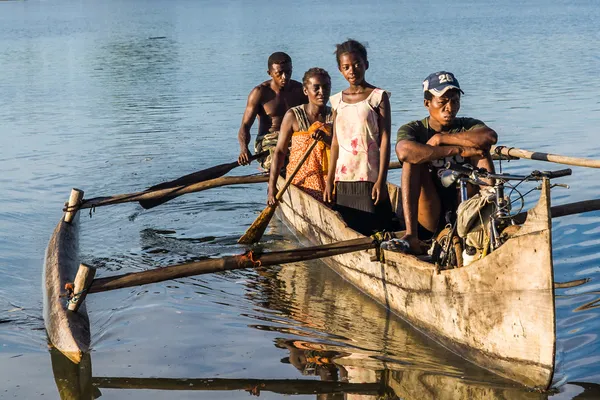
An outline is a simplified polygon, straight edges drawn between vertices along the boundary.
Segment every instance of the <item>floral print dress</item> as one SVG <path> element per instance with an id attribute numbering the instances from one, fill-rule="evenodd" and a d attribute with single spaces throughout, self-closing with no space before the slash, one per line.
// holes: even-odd
<path id="1" fill-rule="evenodd" d="M 339 153 L 336 168 L 335 181 L 353 182 L 366 181 L 376 183 L 379 174 L 380 150 L 380 140 L 377 110 L 382 100 L 384 90 L 377 88 L 364 100 L 353 104 L 345 103 L 342 98 L 342 92 L 338 93 L 331 97 L 332 108 L 337 112 L 335 127 L 339 149 Z"/>

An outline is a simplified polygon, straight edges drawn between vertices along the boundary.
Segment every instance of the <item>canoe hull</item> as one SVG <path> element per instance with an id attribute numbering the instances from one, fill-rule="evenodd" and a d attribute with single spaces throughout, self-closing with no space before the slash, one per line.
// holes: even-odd
<path id="1" fill-rule="evenodd" d="M 548 190 L 547 184 L 538 204 L 529 214 L 526 223 L 515 237 L 484 259 L 462 268 L 438 272 L 435 266 L 410 255 L 383 251 L 384 263 L 371 261 L 374 251 L 363 251 L 326 258 L 322 260 L 351 283 L 423 332 L 466 359 L 501 376 L 514 380 L 526 386 L 544 389 L 550 387 L 554 365 L 555 339 L 555 320 Z M 358 233 L 347 227 L 338 214 L 295 187 L 290 187 L 282 199 L 280 214 L 283 221 L 310 243 L 316 245 L 360 237 Z M 393 205 L 399 209 L 400 189 L 390 184 L 389 189 Z"/>
<path id="2" fill-rule="evenodd" d="M 44 319 L 49 343 L 75 363 L 79 363 L 85 353 L 89 352 L 90 340 L 90 324 L 85 304 L 82 304 L 77 312 L 72 312 L 67 309 L 67 299 L 64 295 L 65 283 L 73 282 L 79 266 L 78 244 L 79 222 L 79 212 L 71 223 L 67 223 L 61 218 L 55 229 L 47 247 L 46 252 L 43 278 L 44 308 Z"/>

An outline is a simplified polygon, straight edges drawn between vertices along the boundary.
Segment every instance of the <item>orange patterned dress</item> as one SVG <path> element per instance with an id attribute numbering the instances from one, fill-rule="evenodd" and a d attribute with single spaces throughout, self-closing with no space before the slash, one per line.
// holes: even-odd
<path id="1" fill-rule="evenodd" d="M 306 160 L 292 181 L 293 184 L 320 201 L 322 202 L 328 168 L 329 152 L 329 146 L 322 141 L 320 141 Z M 316 129 L 320 127 L 322 131 L 326 131 L 331 135 L 330 125 L 324 129 L 323 124 L 317 121 L 311 127 L 303 104 L 302 105 L 291 108 L 295 115 L 299 126 L 299 131 L 292 134 L 291 142 L 289 160 L 286 170 L 288 176 L 293 172 L 302 157 L 313 141 L 311 135 Z M 327 106 L 326 124 L 332 124 L 332 116 L 331 109 Z"/>

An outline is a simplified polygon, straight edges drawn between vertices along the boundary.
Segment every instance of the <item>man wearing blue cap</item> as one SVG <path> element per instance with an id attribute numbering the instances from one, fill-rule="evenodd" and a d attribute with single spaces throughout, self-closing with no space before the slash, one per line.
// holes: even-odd
<path id="1" fill-rule="evenodd" d="M 402 202 L 406 227 L 406 234 L 404 238 L 410 246 L 410 251 L 418 255 L 422 252 L 419 239 L 429 239 L 441 230 L 445 224 L 444 217 L 447 211 L 456 211 L 458 200 L 456 188 L 443 188 L 436 172 L 449 161 L 459 164 L 469 163 L 477 167 L 493 171 L 493 165 L 489 152 L 490 147 L 497 142 L 497 134 L 480 120 L 456 116 L 459 110 L 462 91 L 455 76 L 451 72 L 441 71 L 430 75 L 423 81 L 424 103 L 430 115 L 423 119 L 407 123 L 399 129 L 397 134 L 396 155 L 403 164 L 402 173 Z"/>

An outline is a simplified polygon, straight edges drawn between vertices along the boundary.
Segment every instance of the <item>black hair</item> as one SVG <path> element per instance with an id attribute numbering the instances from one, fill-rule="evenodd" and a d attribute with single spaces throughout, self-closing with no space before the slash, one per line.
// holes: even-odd
<path id="1" fill-rule="evenodd" d="M 281 64 L 290 63 L 292 62 L 291 57 L 287 54 L 283 52 L 276 52 L 272 54 L 271 54 L 268 59 L 268 69 L 271 70 L 271 66 L 274 64 Z"/>
<path id="2" fill-rule="evenodd" d="M 309 79 L 313 77 L 318 76 L 325 78 L 331 82 L 331 78 L 328 72 L 324 69 L 317 67 L 313 67 L 306 71 L 302 79 L 303 85 L 305 85 L 308 83 Z"/>
<path id="3" fill-rule="evenodd" d="M 362 58 L 365 63 L 368 62 L 367 51 L 364 45 L 357 41 L 352 39 L 348 39 L 348 40 L 340 44 L 336 44 L 336 50 L 334 53 L 336 56 L 336 58 L 339 68 L 340 64 L 340 59 L 342 54 L 349 53 L 355 53 L 362 57 Z"/>

